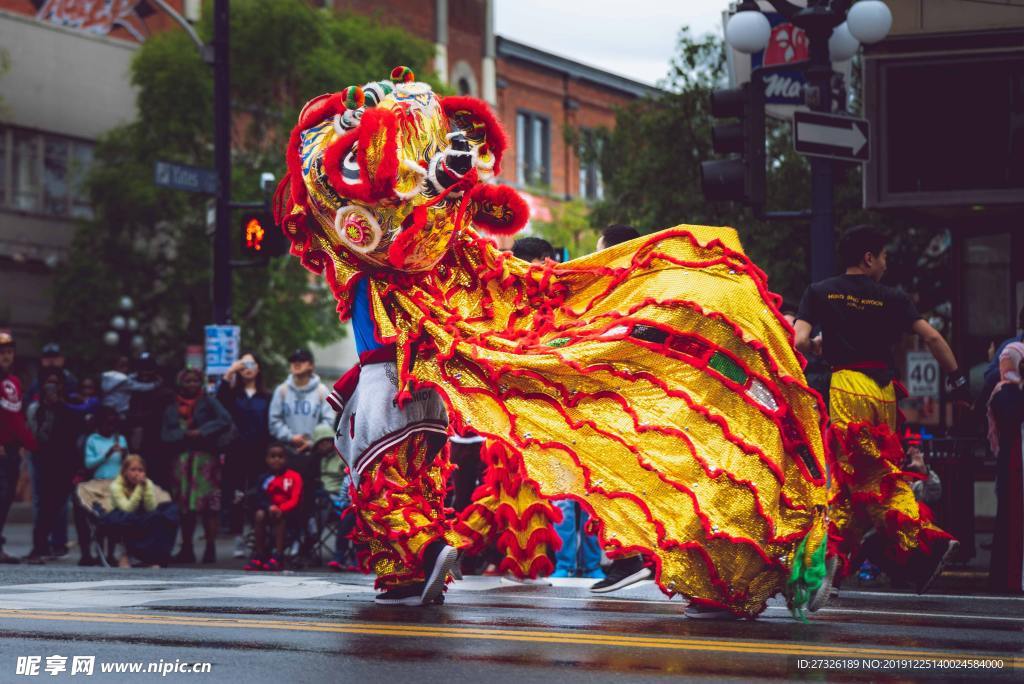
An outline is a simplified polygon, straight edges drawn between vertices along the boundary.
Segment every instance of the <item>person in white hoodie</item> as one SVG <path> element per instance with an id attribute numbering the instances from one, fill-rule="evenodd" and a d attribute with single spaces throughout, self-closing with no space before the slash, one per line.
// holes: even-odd
<path id="1" fill-rule="evenodd" d="M 140 381 L 135 375 L 129 373 L 131 362 L 128 356 L 119 356 L 115 362 L 113 369 L 104 372 L 101 379 L 102 399 L 102 404 L 111 408 L 123 419 L 127 416 L 133 392 L 146 392 L 157 388 L 160 384 L 159 380 L 148 382 Z"/>
<path id="2" fill-rule="evenodd" d="M 336 414 L 326 400 L 331 389 L 322 382 L 315 372 L 314 357 L 308 349 L 297 349 L 289 356 L 290 376 L 274 390 L 269 411 L 269 429 L 272 437 L 287 444 L 297 453 L 303 453 L 311 449 L 314 430 L 319 425 L 325 425 L 333 431 Z"/>

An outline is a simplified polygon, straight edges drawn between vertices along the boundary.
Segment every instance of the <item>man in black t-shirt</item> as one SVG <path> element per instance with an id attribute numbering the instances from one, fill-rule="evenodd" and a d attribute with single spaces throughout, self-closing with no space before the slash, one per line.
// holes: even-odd
<path id="1" fill-rule="evenodd" d="M 926 591 L 959 545 L 950 535 L 932 524 L 926 508 L 923 514 L 900 470 L 905 457 L 897 435 L 898 411 L 892 348 L 907 333 L 917 334 L 947 374 L 947 388 L 952 396 L 962 398 L 968 383 L 945 339 L 921 317 L 905 292 L 879 284 L 886 269 L 886 237 L 870 226 L 859 226 L 845 234 L 839 246 L 846 273 L 812 284 L 803 296 L 795 325 L 795 345 L 804 353 L 822 354 L 833 370 L 828 407 L 837 449 L 838 472 L 833 472 L 830 518 L 842 558 L 829 559 L 832 572 L 838 560 L 844 562 L 843 575 L 850 571 L 849 562 L 862 549 L 892 577 L 913 581 L 919 593 Z M 821 335 L 812 339 L 811 330 L 820 325 Z"/>

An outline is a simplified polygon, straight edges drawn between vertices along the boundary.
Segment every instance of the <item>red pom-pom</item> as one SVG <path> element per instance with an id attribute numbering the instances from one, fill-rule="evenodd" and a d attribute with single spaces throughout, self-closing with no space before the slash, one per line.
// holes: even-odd
<path id="1" fill-rule="evenodd" d="M 348 86 L 341 93 L 341 98 L 346 108 L 351 110 L 358 109 L 364 106 L 365 100 L 365 94 L 361 86 Z"/>
<path id="2" fill-rule="evenodd" d="M 390 75 L 390 80 L 397 83 L 400 82 L 411 82 L 415 80 L 414 72 L 408 67 L 404 66 L 396 66 L 392 71 Z"/>
<path id="3" fill-rule="evenodd" d="M 529 208 L 525 200 L 511 186 L 483 184 L 475 186 L 472 191 L 472 200 L 475 210 L 472 219 L 473 223 L 491 233 L 499 235 L 512 235 L 524 227 L 529 217 Z"/>

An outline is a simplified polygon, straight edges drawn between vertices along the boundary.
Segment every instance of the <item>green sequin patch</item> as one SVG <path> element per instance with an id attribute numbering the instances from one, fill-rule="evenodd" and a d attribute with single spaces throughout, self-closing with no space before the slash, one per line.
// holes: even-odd
<path id="1" fill-rule="evenodd" d="M 747 381 L 747 375 L 743 369 L 730 358 L 726 355 L 720 352 L 716 352 L 711 358 L 708 364 L 711 368 L 740 385 L 745 385 Z"/>
<path id="2" fill-rule="evenodd" d="M 570 337 L 560 337 L 548 341 L 545 344 L 550 347 L 562 347 L 566 345 L 570 342 Z"/>

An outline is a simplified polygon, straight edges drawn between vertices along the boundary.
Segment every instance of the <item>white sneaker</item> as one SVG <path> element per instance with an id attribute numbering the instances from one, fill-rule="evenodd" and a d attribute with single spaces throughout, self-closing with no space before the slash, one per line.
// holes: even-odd
<path id="1" fill-rule="evenodd" d="M 808 604 L 808 611 L 815 612 L 824 606 L 832 596 L 832 592 L 834 577 L 837 569 L 838 559 L 835 555 L 826 559 L 826 575 L 818 589 L 811 598 Z"/>
<path id="2" fill-rule="evenodd" d="M 420 605 L 426 605 L 434 603 L 443 593 L 447 578 L 451 571 L 458 561 L 458 550 L 446 544 L 441 540 L 434 542 L 437 546 L 433 548 L 428 547 L 425 556 L 425 568 L 427 574 L 420 598 Z"/>
<path id="3" fill-rule="evenodd" d="M 237 559 L 248 557 L 248 549 L 243 537 L 239 535 L 235 537 L 235 547 L 232 556 Z"/>

